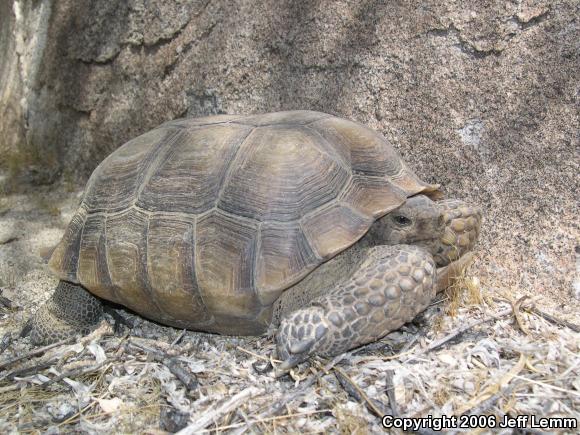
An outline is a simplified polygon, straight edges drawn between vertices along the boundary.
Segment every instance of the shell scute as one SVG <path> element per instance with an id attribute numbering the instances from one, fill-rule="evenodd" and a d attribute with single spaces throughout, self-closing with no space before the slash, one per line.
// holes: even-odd
<path id="1" fill-rule="evenodd" d="M 364 235 L 372 223 L 373 219 L 355 212 L 349 206 L 342 204 L 336 203 L 331 206 L 318 211 L 302 220 L 302 227 L 308 239 L 319 257 L 325 260 L 329 259 L 350 246 L 356 241 Z"/>
<path id="2" fill-rule="evenodd" d="M 134 201 L 137 193 L 141 186 L 147 170 L 154 158 L 159 148 L 164 146 L 174 133 L 174 131 L 160 128 L 150 131 L 126 143 L 111 154 L 95 169 L 86 186 L 83 201 L 89 212 L 104 211 L 120 211 L 130 206 Z"/>
<path id="3" fill-rule="evenodd" d="M 87 216 L 85 220 L 79 247 L 79 252 L 77 268 L 77 281 L 97 295 L 109 300 L 115 300 L 115 295 L 112 286 L 107 262 L 106 249 L 106 217 L 102 214 L 93 214 Z"/>
<path id="4" fill-rule="evenodd" d="M 239 153 L 218 203 L 218 207 L 230 213 L 262 221 L 296 221 L 306 214 L 337 197 L 349 178 L 349 172 L 332 157 L 317 148 L 316 139 L 308 131 L 300 127 L 275 126 L 256 128 L 252 133 Z"/>
<path id="5" fill-rule="evenodd" d="M 111 285 L 114 292 L 115 301 L 131 308 L 140 313 L 163 313 L 157 302 L 157 293 L 151 290 L 147 270 L 147 240 L 148 218 L 144 212 L 131 208 L 126 211 L 106 217 L 106 256 Z"/>
<path id="6" fill-rule="evenodd" d="M 278 297 L 282 289 L 297 281 L 318 265 L 319 261 L 299 225 L 295 224 L 289 225 L 284 225 L 272 223 L 262 225 L 260 235 L 260 247 L 257 258 L 256 279 L 256 287 L 260 290 L 258 294 L 263 305 L 272 304 Z"/>
<path id="7" fill-rule="evenodd" d="M 179 216 L 168 214 L 156 214 L 150 217 L 147 235 L 147 267 L 151 288 L 155 290 L 157 303 L 165 316 L 174 319 L 173 326 L 186 327 L 203 327 L 211 322 L 212 317 L 202 300 L 197 284 L 195 269 L 194 251 L 195 243 L 195 219 L 191 216 Z"/>
<path id="8" fill-rule="evenodd" d="M 388 212 L 398 207 L 405 201 L 407 196 L 406 192 L 399 188 L 388 180 L 384 178 L 374 177 L 367 177 L 359 175 L 355 175 L 343 195 L 342 200 L 347 203 L 362 214 L 376 218 L 382 216 Z"/>
<path id="9" fill-rule="evenodd" d="M 332 117 L 319 120 L 309 126 L 317 131 L 330 143 L 334 144 L 341 149 L 349 151 L 352 170 L 367 175 L 384 177 L 397 174 L 401 167 L 401 158 L 394 148 L 387 144 L 384 138 L 374 131 L 358 123 L 340 118 Z"/>
<path id="10" fill-rule="evenodd" d="M 215 210 L 198 220 L 196 231 L 196 243 L 195 260 L 197 279 L 202 298 L 210 313 L 223 316 L 242 317 L 248 317 L 256 314 L 261 307 L 255 291 L 254 280 L 254 262 L 258 232 L 257 225 L 249 222 L 242 221 L 234 216 L 228 216 Z"/>
<path id="11" fill-rule="evenodd" d="M 86 209 L 81 206 L 72 218 L 60 242 L 54 250 L 49 261 L 49 265 L 58 277 L 63 280 L 75 283 L 78 283 L 78 275 L 77 277 L 79 256 L 81 251 L 81 238 L 87 214 Z"/>
<path id="12" fill-rule="evenodd" d="M 143 182 L 142 188 L 139 192 L 136 203 L 139 207 L 149 211 L 178 212 L 194 214 L 202 213 L 214 207 L 227 171 L 238 149 L 252 129 L 247 127 L 228 124 L 217 124 L 194 130 L 182 130 L 177 132 L 160 151 L 157 160 L 152 163 L 150 174 Z"/>

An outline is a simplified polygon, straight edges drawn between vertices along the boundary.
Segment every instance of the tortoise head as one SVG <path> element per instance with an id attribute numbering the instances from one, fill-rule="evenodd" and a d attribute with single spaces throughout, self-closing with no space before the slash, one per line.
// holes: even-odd
<path id="1" fill-rule="evenodd" d="M 382 244 L 386 245 L 405 244 L 421 246 L 433 255 L 438 266 L 444 266 L 474 248 L 481 222 L 481 210 L 476 207 L 472 207 L 460 200 L 445 200 L 435 202 L 425 195 L 417 195 L 407 199 L 403 205 L 389 213 L 374 223 L 367 236 L 370 242 L 375 245 Z"/>
<path id="2" fill-rule="evenodd" d="M 427 249 L 431 254 L 435 255 L 436 251 L 435 242 L 443 236 L 445 229 L 445 225 L 443 215 L 437 204 L 425 195 L 418 195 L 407 199 L 405 203 L 385 216 L 375 223 L 376 231 L 376 242 L 388 245 L 403 244 L 420 245 Z"/>

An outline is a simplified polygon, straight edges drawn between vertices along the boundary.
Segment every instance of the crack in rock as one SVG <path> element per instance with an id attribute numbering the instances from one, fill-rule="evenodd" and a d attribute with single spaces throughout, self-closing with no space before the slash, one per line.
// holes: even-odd
<path id="1" fill-rule="evenodd" d="M 502 40 L 495 44 L 490 48 L 483 48 L 479 46 L 477 42 L 472 41 L 463 35 L 461 29 L 452 22 L 448 27 L 431 29 L 424 33 L 428 36 L 447 38 L 452 38 L 456 40 L 455 46 L 464 53 L 477 58 L 484 58 L 492 55 L 499 56 L 507 47 L 507 45 L 519 32 L 510 32 Z M 524 31 L 532 27 L 540 24 L 548 19 L 550 10 L 549 8 L 536 8 L 518 12 L 516 15 L 510 17 L 507 21 L 513 23 L 518 31 Z"/>

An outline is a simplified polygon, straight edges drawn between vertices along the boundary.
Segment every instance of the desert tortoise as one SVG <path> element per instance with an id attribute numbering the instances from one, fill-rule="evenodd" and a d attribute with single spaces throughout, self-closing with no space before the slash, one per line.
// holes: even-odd
<path id="1" fill-rule="evenodd" d="M 152 320 L 177 327 L 233 335 L 258 335 L 277 327 L 277 349 L 284 370 L 306 359 L 310 354 L 333 355 L 375 340 L 404 324 L 426 308 L 438 289 L 445 286 L 454 266 L 463 265 L 477 238 L 481 220 L 480 210 L 457 200 L 442 200 L 438 186 L 421 182 L 384 138 L 361 124 L 319 112 L 291 111 L 251 116 L 222 115 L 171 121 L 119 147 L 97 167 L 87 184 L 82 202 L 50 259 L 51 268 L 61 280 L 50 300 L 31 318 L 31 338 L 36 343 L 55 341 L 79 332 L 87 333 L 103 313 L 100 298 L 121 304 Z"/>

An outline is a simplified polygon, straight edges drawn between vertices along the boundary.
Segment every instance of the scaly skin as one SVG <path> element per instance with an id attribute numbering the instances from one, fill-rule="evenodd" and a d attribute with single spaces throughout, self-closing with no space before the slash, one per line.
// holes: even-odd
<path id="1" fill-rule="evenodd" d="M 434 254 L 434 258 L 438 266 L 444 266 L 458 259 L 468 252 L 472 251 L 479 236 L 482 218 L 481 209 L 456 199 L 448 199 L 436 202 L 440 209 L 441 209 L 445 225 L 445 230 L 442 238 L 439 240 L 437 249 Z"/>
<path id="2" fill-rule="evenodd" d="M 404 245 L 378 246 L 369 249 L 367 259 L 349 281 L 330 292 L 312 301 L 309 307 L 298 310 L 282 320 L 277 336 L 278 357 L 285 361 L 278 370 L 286 370 L 308 358 L 313 353 L 325 356 L 337 355 L 350 349 L 376 340 L 409 321 L 426 308 L 435 294 L 436 267 L 432 257 L 424 250 L 416 246 Z"/>
<path id="3" fill-rule="evenodd" d="M 79 334 L 84 335 L 90 332 L 103 316 L 103 306 L 99 299 L 92 295 L 82 287 L 65 281 L 60 281 L 51 298 L 43 305 L 37 311 L 30 321 L 31 330 L 30 335 L 32 343 L 39 345 L 52 343 Z"/>
<path id="4" fill-rule="evenodd" d="M 313 354 L 332 356 L 378 339 L 409 321 L 426 308 L 437 292 L 445 289 L 473 260 L 472 250 L 478 237 L 481 223 L 481 210 L 458 200 L 445 200 L 436 203 L 441 211 L 445 228 L 442 237 L 412 245 L 380 245 L 369 249 L 368 258 L 347 282 L 313 301 L 308 306 L 293 312 L 283 319 L 276 337 L 278 357 L 284 361 L 277 369 L 277 374 L 281 375 Z"/>

